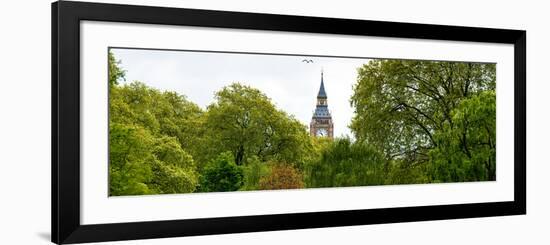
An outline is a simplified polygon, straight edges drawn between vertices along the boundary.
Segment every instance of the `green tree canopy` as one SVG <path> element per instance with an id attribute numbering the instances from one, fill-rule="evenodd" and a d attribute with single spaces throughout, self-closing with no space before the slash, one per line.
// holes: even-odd
<path id="1" fill-rule="evenodd" d="M 109 50 L 108 55 L 108 76 L 109 86 L 118 85 L 118 81 L 121 79 L 124 80 L 125 76 L 125 72 L 120 66 L 120 61 L 116 60 L 116 59 L 113 54 Z"/>
<path id="2" fill-rule="evenodd" d="M 372 60 L 358 70 L 358 83 L 353 87 L 354 93 L 351 99 L 351 103 L 355 110 L 355 114 L 351 124 L 352 129 L 358 141 L 366 142 L 373 145 L 382 150 L 388 159 L 402 159 L 406 162 L 424 162 L 428 161 L 427 150 L 436 146 L 435 131 L 444 129 L 446 124 L 453 124 L 452 110 L 457 107 L 462 100 L 485 90 L 495 90 L 495 64 L 475 63 L 398 60 Z"/>
<path id="3" fill-rule="evenodd" d="M 166 136 L 158 138 L 149 133 L 149 131 L 139 126 L 135 126 L 113 123 L 110 126 L 109 148 L 110 146 L 109 183 L 109 195 L 126 195 L 154 194 L 173 193 L 186 193 L 193 192 L 197 184 L 198 178 L 192 158 L 182 150 L 179 144 L 175 138 Z"/>
<path id="4" fill-rule="evenodd" d="M 270 166 L 266 163 L 259 160 L 257 156 L 253 156 L 247 160 L 246 166 L 242 166 L 244 174 L 244 184 L 240 190 L 259 190 L 260 188 L 259 183 L 262 178 L 269 175 L 271 171 Z"/>
<path id="5" fill-rule="evenodd" d="M 194 191 L 198 183 L 198 176 L 194 162 L 191 156 L 184 151 L 175 137 L 163 136 L 156 139 L 156 143 L 151 150 L 156 158 L 157 159 L 152 166 L 154 177 L 151 182 L 151 186 L 159 193 L 189 193 Z"/>
<path id="6" fill-rule="evenodd" d="M 215 102 L 209 106 L 206 118 L 206 124 L 207 132 L 211 134 L 210 138 L 212 146 L 210 150 L 217 150 L 206 154 L 217 154 L 224 151 L 229 151 L 233 154 L 235 163 L 239 165 L 244 164 L 245 160 L 256 155 L 261 161 L 278 160 L 293 163 L 302 163 L 312 148 L 310 139 L 305 126 L 300 123 L 297 119 L 276 108 L 268 97 L 258 90 L 235 82 L 216 93 Z"/>
<path id="7" fill-rule="evenodd" d="M 347 138 L 337 139 L 328 146 L 323 151 L 319 160 L 313 162 L 306 167 L 306 182 L 308 187 L 329 187 L 340 186 L 338 187 L 383 184 L 385 175 L 383 169 L 385 160 L 382 154 L 377 151 L 374 147 L 361 142 L 352 142 Z"/>
<path id="8" fill-rule="evenodd" d="M 462 101 L 451 113 L 453 123 L 446 123 L 442 130 L 438 131 L 434 136 L 437 146 L 429 152 L 431 157 L 431 172 L 434 181 L 443 182 L 473 181 L 480 180 L 496 180 L 496 97 L 494 91 L 485 91 Z"/>
<path id="9" fill-rule="evenodd" d="M 152 194 L 156 192 L 149 187 L 149 184 L 153 178 L 152 164 L 156 160 L 150 149 L 154 144 L 154 139 L 147 131 L 142 128 L 134 126 L 129 126 L 121 124 L 111 123 L 109 133 L 109 157 L 110 161 L 109 166 L 109 195 L 129 195 Z"/>
<path id="10" fill-rule="evenodd" d="M 176 137 L 183 148 L 194 153 L 194 147 L 199 143 L 200 139 L 201 116 L 203 112 L 197 105 L 189 101 L 185 97 L 172 92 L 162 92 L 137 81 L 129 84 L 115 86 L 110 89 L 110 120 L 114 122 L 137 125 L 139 125 L 147 129 L 152 133 L 156 135 L 164 135 Z"/>
<path id="11" fill-rule="evenodd" d="M 217 192 L 234 191 L 238 190 L 243 184 L 243 170 L 238 166 L 234 163 L 234 159 L 231 153 L 227 152 L 221 154 L 215 159 L 206 165 L 202 173 L 200 181 L 200 191 L 205 192 Z"/>
<path id="12" fill-rule="evenodd" d="M 110 156 L 109 163 L 110 177 L 109 181 L 110 195 L 124 195 L 166 193 L 186 193 L 195 191 L 198 181 L 197 168 L 192 156 L 189 152 L 193 153 L 199 139 L 197 129 L 202 112 L 199 107 L 188 101 L 184 97 L 172 92 L 164 92 L 151 88 L 139 82 L 121 85 L 117 82 L 124 79 L 124 72 L 120 66 L 120 62 L 115 60 L 113 55 L 109 53 L 109 138 Z"/>

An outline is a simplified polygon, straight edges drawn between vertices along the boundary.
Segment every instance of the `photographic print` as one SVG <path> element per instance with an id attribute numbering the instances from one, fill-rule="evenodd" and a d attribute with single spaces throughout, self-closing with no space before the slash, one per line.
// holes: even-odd
<path id="1" fill-rule="evenodd" d="M 514 215 L 526 214 L 526 31 L 519 30 L 336 18 L 65 1 L 52 2 L 51 131 L 51 241 L 60 244 L 283 230 Z"/>
<path id="2" fill-rule="evenodd" d="M 492 181 L 496 181 L 496 63 L 491 63 L 351 57 L 186 50 L 167 50 L 111 47 L 108 51 L 109 127 L 109 196 L 246 191 L 260 191 L 290 189 Z"/>

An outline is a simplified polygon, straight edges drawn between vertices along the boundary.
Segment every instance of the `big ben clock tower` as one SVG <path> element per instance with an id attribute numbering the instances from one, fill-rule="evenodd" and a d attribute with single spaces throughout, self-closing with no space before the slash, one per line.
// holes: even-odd
<path id="1" fill-rule="evenodd" d="M 310 125 L 310 135 L 316 137 L 324 137 L 333 138 L 333 124 L 331 115 L 329 109 L 328 111 L 327 97 L 324 86 L 323 76 L 323 72 L 321 72 L 321 83 L 319 91 L 317 97 L 317 102 L 315 110 L 313 114 L 312 119 Z"/>

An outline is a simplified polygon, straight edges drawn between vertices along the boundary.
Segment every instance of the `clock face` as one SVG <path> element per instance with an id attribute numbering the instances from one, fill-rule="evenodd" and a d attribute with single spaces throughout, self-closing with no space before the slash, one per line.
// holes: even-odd
<path id="1" fill-rule="evenodd" d="M 317 129 L 316 134 L 317 136 L 321 136 L 323 137 L 328 136 L 328 132 L 327 129 L 321 128 L 322 129 Z"/>

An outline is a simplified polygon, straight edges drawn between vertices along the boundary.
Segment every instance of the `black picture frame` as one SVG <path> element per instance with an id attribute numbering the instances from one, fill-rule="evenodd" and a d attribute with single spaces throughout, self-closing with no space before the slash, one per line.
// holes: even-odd
<path id="1" fill-rule="evenodd" d="M 52 146 L 51 173 L 52 177 L 51 218 L 52 242 L 60 244 L 200 235 L 296 229 L 419 221 L 526 214 L 526 31 L 512 30 L 374 21 L 281 15 L 186 9 L 63 1 L 52 4 L 52 133 L 51 142 Z M 314 33 L 425 39 L 514 44 L 514 149 L 514 201 L 391 208 L 249 216 L 123 223 L 84 225 L 80 222 L 80 39 L 80 20 L 173 25 Z"/>

